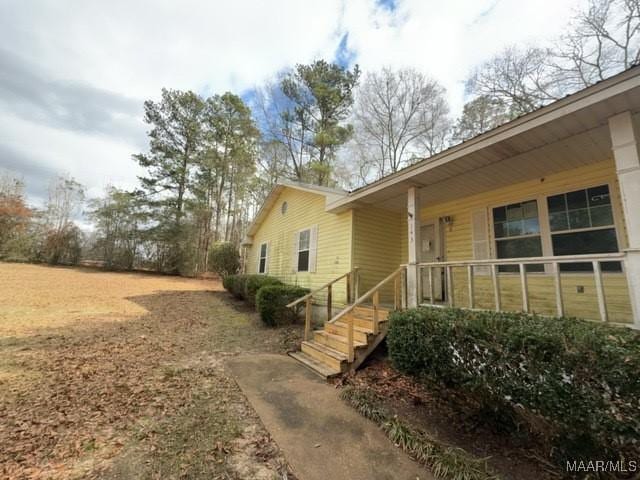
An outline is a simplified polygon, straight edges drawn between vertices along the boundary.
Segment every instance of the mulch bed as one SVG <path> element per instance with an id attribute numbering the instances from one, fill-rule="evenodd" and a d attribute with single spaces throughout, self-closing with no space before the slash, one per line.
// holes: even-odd
<path id="1" fill-rule="evenodd" d="M 346 385 L 370 388 L 384 399 L 385 405 L 393 414 L 428 433 L 448 445 L 459 447 L 479 458 L 488 458 L 488 465 L 506 480 L 538 480 L 562 478 L 562 472 L 547 461 L 542 448 L 529 438 L 498 431 L 483 423 L 473 413 L 473 405 L 465 398 L 456 392 L 423 385 L 394 369 L 389 362 L 385 349 L 380 347 L 355 374 L 348 375 L 336 381 L 337 386 Z"/>

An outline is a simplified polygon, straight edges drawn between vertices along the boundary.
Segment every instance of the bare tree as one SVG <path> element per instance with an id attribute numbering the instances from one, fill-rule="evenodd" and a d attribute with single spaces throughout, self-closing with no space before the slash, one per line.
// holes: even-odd
<path id="1" fill-rule="evenodd" d="M 459 143 L 500 125 L 507 122 L 510 117 L 507 104 L 502 100 L 482 95 L 468 102 L 464 105 L 462 114 L 457 121 L 452 136 L 453 143 Z"/>
<path id="2" fill-rule="evenodd" d="M 43 249 L 43 256 L 51 264 L 65 263 L 76 263 L 80 260 L 82 233 L 74 221 L 74 217 L 80 214 L 84 201 L 84 187 L 71 177 L 58 176 L 51 184 L 49 190 L 49 196 L 44 213 L 44 227 L 46 231 Z"/>
<path id="3" fill-rule="evenodd" d="M 413 69 L 407 68 L 396 71 L 386 67 L 380 71 L 367 74 L 357 92 L 354 112 L 355 133 L 351 150 L 359 159 L 358 174 L 366 181 L 378 178 L 394 172 L 418 159 L 433 155 L 444 148 L 451 123 L 444 88 L 434 80 Z"/>
<path id="4" fill-rule="evenodd" d="M 51 182 L 48 194 L 48 200 L 45 210 L 45 219 L 47 227 L 56 232 L 60 232 L 68 225 L 73 222 L 73 217 L 81 213 L 81 210 L 84 203 L 84 187 L 74 179 L 70 177 L 59 176 Z"/>
<path id="5" fill-rule="evenodd" d="M 552 48 L 529 47 L 525 48 L 509 47 L 478 67 L 467 81 L 467 93 L 474 98 L 485 97 L 493 103 L 506 105 L 509 117 L 513 118 L 573 92 L 591 85 L 640 62 L 640 0 L 589 0 L 587 7 L 578 11 L 566 31 Z"/>
<path id="6" fill-rule="evenodd" d="M 475 97 L 482 96 L 508 105 L 509 113 L 512 118 L 528 112 L 563 95 L 551 73 L 551 59 L 549 50 L 536 47 L 529 47 L 522 49 L 514 46 L 510 46 L 477 68 L 467 81 L 466 87 L 467 93 Z"/>
<path id="7" fill-rule="evenodd" d="M 589 0 L 587 8 L 578 12 L 566 34 L 562 36 L 553 54 L 554 80 L 561 83 L 565 91 L 571 91 L 591 85 L 640 62 L 640 0 Z"/>

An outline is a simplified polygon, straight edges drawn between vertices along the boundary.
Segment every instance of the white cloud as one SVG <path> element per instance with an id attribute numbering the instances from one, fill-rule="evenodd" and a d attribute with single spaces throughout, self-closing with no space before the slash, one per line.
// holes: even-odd
<path id="1" fill-rule="evenodd" d="M 7 114 L 0 116 L 0 129 L 6 137 L 2 142 L 3 147 L 14 155 L 15 161 L 5 157 L 5 166 L 13 172 L 23 175 L 32 198 L 39 204 L 43 201 L 50 181 L 57 174 L 68 174 L 87 187 L 87 195 L 92 198 L 102 195 L 106 185 L 117 185 L 123 188 L 134 188 L 136 184 L 136 176 L 144 172 L 131 158 L 132 146 L 102 135 L 78 133 L 36 124 Z M 33 137 L 33 132 L 37 132 L 37 136 Z"/>
<path id="2" fill-rule="evenodd" d="M 533 2 L 524 2 L 516 0 L 399 0 L 397 9 L 391 13 L 388 9 L 375 8 L 367 0 L 356 0 L 347 2 L 344 25 L 349 32 L 349 47 L 355 51 L 357 60 L 365 70 L 378 68 L 382 65 L 400 66 L 412 66 L 436 78 L 447 88 L 454 112 L 460 111 L 464 100 L 464 81 L 472 68 L 510 44 L 543 43 L 557 36 L 570 17 L 571 11 L 576 5 L 578 0 L 544 0 Z"/>
<path id="3" fill-rule="evenodd" d="M 134 186 L 139 169 L 130 157 L 143 146 L 142 99 L 158 98 L 161 87 L 195 90 L 207 94 L 231 90 L 239 93 L 261 83 L 285 67 L 319 58 L 332 59 L 342 36 L 348 32 L 348 45 L 363 69 L 376 69 L 386 65 L 415 67 L 435 77 L 447 87 L 454 111 L 460 110 L 463 102 L 463 80 L 471 68 L 508 44 L 545 40 L 558 34 L 577 0 L 543 0 L 531 3 L 518 0 L 398 0 L 394 11 L 381 7 L 373 0 L 343 0 L 199 1 L 113 0 L 109 2 L 60 2 L 37 0 L 28 2 L 6 1 L 0 3 L 0 47 L 16 58 L 17 70 L 0 69 L 0 166 L 42 172 L 68 172 L 89 186 L 90 193 L 98 193 L 107 182 L 126 187 Z M 29 76 L 29 87 L 21 88 L 22 78 L 6 78 L 19 70 Z M 43 102 L 54 100 L 40 107 L 27 96 Z M 140 102 L 139 110 L 129 108 L 132 101 Z M 38 88 L 43 95 L 28 94 Z"/>

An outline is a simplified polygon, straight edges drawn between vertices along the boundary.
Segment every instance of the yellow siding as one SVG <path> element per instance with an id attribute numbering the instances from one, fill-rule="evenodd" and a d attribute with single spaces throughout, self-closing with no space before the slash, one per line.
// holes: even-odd
<path id="1" fill-rule="evenodd" d="M 360 294 L 364 293 L 399 267 L 402 262 L 402 228 L 404 213 L 388 211 L 371 207 L 353 210 L 353 237 L 354 241 L 353 258 L 353 265 L 360 268 Z M 392 289 L 391 285 L 382 292 L 381 302 L 392 302 Z"/>
<path id="2" fill-rule="evenodd" d="M 472 259 L 471 212 L 480 208 L 497 206 L 606 183 L 610 184 L 614 211 L 623 249 L 626 242 L 626 233 L 624 225 L 618 185 L 613 160 L 607 160 L 593 165 L 556 174 L 540 179 L 521 183 L 472 196 L 462 196 L 457 200 L 425 207 L 420 211 L 423 220 L 445 216 L 453 216 L 453 224 L 444 227 L 445 255 L 447 261 Z M 562 275 L 565 315 L 594 319 L 599 318 L 593 275 L 566 273 Z M 626 282 L 624 274 L 610 273 L 604 275 L 605 294 L 612 322 L 630 322 L 631 314 Z M 529 289 L 532 310 L 542 314 L 555 314 L 555 296 L 551 276 L 531 273 L 529 277 Z M 520 277 L 506 273 L 500 275 L 503 310 L 521 310 Z M 481 308 L 490 308 L 494 306 L 491 282 L 487 276 L 478 275 L 475 287 L 476 305 Z M 458 268 L 454 273 L 454 297 L 457 305 L 465 307 L 468 303 L 466 272 Z M 584 286 L 584 293 L 577 294 L 577 286 Z M 403 243 L 406 244 L 406 232 L 403 232 Z M 490 240 L 492 251 L 495 245 Z"/>
<path id="3" fill-rule="evenodd" d="M 325 198 L 321 195 L 286 188 L 277 200 L 255 236 L 247 257 L 247 273 L 255 273 L 257 269 L 257 254 L 260 244 L 265 241 L 270 242 L 269 273 L 288 283 L 316 288 L 357 266 L 361 273 L 360 294 L 365 292 L 407 260 L 407 231 L 406 212 L 395 212 L 367 206 L 337 215 L 325 212 Z M 461 191 L 459 199 L 421 208 L 422 221 L 451 215 L 453 222 L 443 227 L 446 261 L 473 259 L 472 249 L 471 213 L 480 208 L 489 208 L 606 183 L 610 185 L 616 223 L 622 249 L 626 244 L 626 235 L 618 186 L 613 160 L 603 162 L 472 196 L 466 196 Z M 599 318 L 593 274 L 562 273 L 563 297 L 566 315 L 592 319 Z M 318 224 L 317 273 L 296 273 L 292 271 L 293 241 L 295 232 Z M 616 322 L 630 322 L 631 313 L 625 276 L 620 273 L 604 273 L 603 279 L 610 320 Z M 538 314 L 555 315 L 555 295 L 552 277 L 542 273 L 529 273 L 530 309 Z M 503 273 L 500 277 L 502 304 L 504 310 L 520 310 L 522 304 L 519 275 Z M 487 275 L 477 274 L 475 284 L 475 305 L 479 308 L 494 308 L 494 300 L 491 281 Z M 456 306 L 468 306 L 466 270 L 457 267 L 454 271 L 454 299 Z M 339 282 L 334 291 L 334 302 L 338 304 L 346 301 L 344 282 Z M 382 302 L 391 302 L 391 288 L 383 292 Z M 285 200 L 288 204 L 288 212 L 283 216 L 279 208 Z M 578 287 L 582 287 L 585 293 L 577 293 Z M 492 253 L 494 246 L 490 238 Z"/>
<path id="4" fill-rule="evenodd" d="M 276 277 L 287 283 L 307 287 L 312 289 L 317 288 L 351 269 L 351 211 L 336 215 L 325 212 L 325 199 L 323 195 L 305 192 L 291 188 L 285 188 L 253 238 L 252 244 L 247 253 L 247 273 L 257 273 L 258 250 L 263 242 L 269 242 L 268 275 Z M 293 271 L 293 243 L 296 232 L 313 226 L 318 225 L 316 272 L 312 273 Z M 333 299 L 336 304 L 344 303 L 346 298 L 345 281 L 340 281 L 334 286 Z M 280 207 L 285 200 L 288 205 L 287 212 L 283 215 Z"/>

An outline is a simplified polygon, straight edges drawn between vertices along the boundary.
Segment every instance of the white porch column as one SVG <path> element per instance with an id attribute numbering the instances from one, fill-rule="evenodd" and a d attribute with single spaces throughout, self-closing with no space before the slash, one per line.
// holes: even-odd
<path id="1" fill-rule="evenodd" d="M 609 126 L 616 169 L 620 190 L 625 221 L 627 230 L 628 246 L 626 250 L 626 272 L 632 307 L 634 326 L 640 329 L 640 157 L 638 140 L 640 139 L 634 128 L 631 113 L 628 111 L 609 118 Z"/>
<path id="2" fill-rule="evenodd" d="M 408 247 L 407 288 L 407 307 L 412 308 L 417 307 L 419 302 L 419 278 L 419 270 L 417 264 L 420 260 L 420 211 L 419 190 L 414 185 L 408 189 L 407 202 Z"/>

